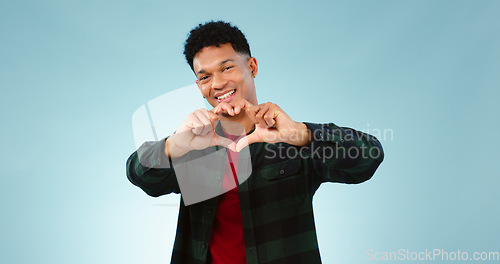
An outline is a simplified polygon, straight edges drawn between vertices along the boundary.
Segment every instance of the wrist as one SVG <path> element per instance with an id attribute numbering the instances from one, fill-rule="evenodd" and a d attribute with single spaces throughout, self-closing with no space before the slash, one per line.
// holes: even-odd
<path id="1" fill-rule="evenodd" d="M 310 132 L 306 125 L 303 123 L 299 122 L 295 122 L 294 128 L 291 130 L 293 131 L 290 137 L 290 142 L 286 142 L 288 143 L 297 146 L 305 146 L 310 144 Z"/>
<path id="2" fill-rule="evenodd" d="M 175 134 L 167 138 L 167 139 L 165 143 L 165 151 L 164 149 L 165 155 L 169 158 L 176 158 L 181 156 L 185 154 L 177 145 L 175 142 Z"/>

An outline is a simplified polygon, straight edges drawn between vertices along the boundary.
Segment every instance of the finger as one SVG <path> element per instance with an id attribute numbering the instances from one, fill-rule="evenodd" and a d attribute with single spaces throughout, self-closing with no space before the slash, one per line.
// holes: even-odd
<path id="1" fill-rule="evenodd" d="M 226 147 L 226 148 L 234 152 L 236 152 L 236 142 L 232 142 L 227 146 Z"/>
<path id="2" fill-rule="evenodd" d="M 225 102 L 218 104 L 219 108 L 219 111 L 217 111 L 217 114 L 226 113 L 232 116 L 234 116 L 234 111 L 233 106 L 232 106 Z"/>
<path id="3" fill-rule="evenodd" d="M 214 113 L 214 112 L 206 110 L 207 112 L 206 111 L 207 116 L 212 122 L 214 125 L 215 123 L 219 118 L 219 115 Z"/>
<path id="4" fill-rule="evenodd" d="M 206 118 L 210 121 L 211 125 L 211 131 L 214 131 L 217 123 L 219 119 L 219 116 L 205 109 L 202 110 L 204 110 L 203 113 L 204 113 Z"/>
<path id="5" fill-rule="evenodd" d="M 208 118 L 207 113 L 205 113 L 208 110 L 205 110 L 205 112 L 202 111 L 204 110 L 199 110 L 201 111 L 196 111 L 194 112 L 199 120 L 203 125 L 203 128 L 201 133 L 199 134 L 203 136 L 214 130 L 214 128 L 213 121 Z"/>
<path id="6" fill-rule="evenodd" d="M 222 113 L 226 113 L 232 116 L 236 115 L 234 113 L 234 111 L 233 106 L 229 104 L 226 102 L 221 102 L 214 110 L 213 112 L 218 115 Z"/>
<path id="7" fill-rule="evenodd" d="M 217 115 L 220 113 L 218 113 L 220 108 L 220 104 L 218 105 L 209 111 Z"/>
<path id="8" fill-rule="evenodd" d="M 257 133 L 256 134 L 255 132 L 240 139 L 237 143 L 235 148 L 236 152 L 239 152 L 244 148 L 248 146 L 253 143 L 259 142 L 263 142 L 263 140 L 259 137 Z"/>
<path id="9" fill-rule="evenodd" d="M 203 124 L 197 119 L 195 115 L 193 115 L 193 119 L 191 119 L 188 125 L 191 129 L 192 133 L 196 135 L 200 135 L 203 129 Z"/>
<path id="10" fill-rule="evenodd" d="M 234 112 L 237 116 L 241 111 L 243 104 L 243 102 L 242 102 L 244 99 L 240 100 L 239 100 L 235 102 L 231 102 L 229 103 L 233 106 Z"/>
<path id="11" fill-rule="evenodd" d="M 227 138 L 222 137 L 218 135 L 216 135 L 212 140 L 210 143 L 210 146 L 221 146 L 229 149 L 233 151 L 235 150 L 236 145 L 234 142 Z"/>
<path id="12" fill-rule="evenodd" d="M 246 113 L 247 115 L 251 120 L 254 124 L 257 124 L 258 122 L 256 118 L 256 113 L 259 111 L 260 107 L 258 104 L 257 106 L 253 106 L 248 108 L 246 108 Z"/>
<path id="13" fill-rule="evenodd" d="M 254 106 L 253 104 L 248 101 L 244 99 L 243 100 L 243 108 L 249 108 Z"/>
<path id="14" fill-rule="evenodd" d="M 234 106 L 234 111 L 235 115 L 238 115 L 241 111 L 242 108 L 240 104 L 238 104 Z"/>
<path id="15" fill-rule="evenodd" d="M 257 121 L 258 121 L 260 125 L 266 128 L 268 128 L 269 127 L 264 118 L 264 116 L 269 110 L 269 105 L 266 104 L 257 112 L 255 116 Z"/>
<path id="16" fill-rule="evenodd" d="M 244 99 L 241 99 L 237 101 L 234 103 L 230 103 L 233 105 L 235 112 L 235 114 L 239 114 L 240 113 L 242 109 L 246 109 L 251 107 L 254 105 Z"/>
<path id="17" fill-rule="evenodd" d="M 275 118 L 275 114 L 276 110 L 271 107 L 263 117 L 265 121 L 268 126 L 269 127 L 273 127 L 275 124 L 276 123 Z"/>
<path id="18" fill-rule="evenodd" d="M 229 105 L 231 104 L 226 103 L 221 107 L 226 111 L 224 112 L 232 116 L 234 116 L 235 115 L 233 106 Z"/>
<path id="19" fill-rule="evenodd" d="M 221 107 L 222 103 L 218 105 L 211 110 L 210 111 L 217 115 L 218 115 L 220 114 L 222 110 Z"/>

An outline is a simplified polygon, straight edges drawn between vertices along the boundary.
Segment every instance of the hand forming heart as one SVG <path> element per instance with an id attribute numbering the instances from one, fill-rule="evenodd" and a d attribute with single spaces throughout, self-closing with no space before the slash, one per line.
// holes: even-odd
<path id="1" fill-rule="evenodd" d="M 165 154 L 170 157 L 178 157 L 183 155 L 191 150 L 200 149 L 218 145 L 239 152 L 245 147 L 253 143 L 260 142 L 274 143 L 283 142 L 298 146 L 303 146 L 310 143 L 310 138 L 309 131 L 304 124 L 293 120 L 277 105 L 270 102 L 258 105 L 254 105 L 243 99 L 233 102 L 222 102 L 213 109 L 209 111 L 203 108 L 197 110 L 190 114 L 173 135 L 168 138 L 165 145 Z M 215 124 L 223 113 L 229 115 L 229 119 L 240 114 L 243 109 L 247 118 L 242 122 L 252 122 L 255 126 L 254 131 L 250 134 L 245 136 L 236 142 L 230 140 L 215 133 Z"/>
<path id="2" fill-rule="evenodd" d="M 258 105 L 254 105 L 244 99 L 228 103 L 222 102 L 211 111 L 217 115 L 224 113 L 233 116 L 240 114 L 241 110 L 244 110 L 247 116 L 255 126 L 255 130 L 250 134 L 242 138 L 234 145 L 228 147 L 234 147 L 234 150 L 238 152 L 245 147 L 253 143 L 260 142 L 272 143 L 283 142 L 299 146 L 303 146 L 309 143 L 309 131 L 304 123 L 296 122 L 292 119 L 276 104 L 269 102 Z"/>

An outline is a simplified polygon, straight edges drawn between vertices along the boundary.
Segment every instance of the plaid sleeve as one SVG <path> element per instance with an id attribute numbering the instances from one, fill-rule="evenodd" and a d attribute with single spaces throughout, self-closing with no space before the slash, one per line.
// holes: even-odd
<path id="1" fill-rule="evenodd" d="M 128 158 L 126 165 L 127 171 L 127 177 L 131 183 L 137 186 L 149 195 L 155 197 L 170 193 L 180 193 L 179 187 L 174 170 L 169 160 L 164 153 L 166 138 L 159 141 L 146 142 Z"/>
<path id="2" fill-rule="evenodd" d="M 318 176 L 315 180 L 316 188 L 323 182 L 359 183 L 363 182 L 371 178 L 378 167 L 384 158 L 384 154 L 383 149 L 379 141 L 373 136 L 350 128 L 340 127 L 332 123 L 322 124 L 304 123 L 311 132 L 312 140 L 309 149 L 311 164 L 313 168 Z"/>

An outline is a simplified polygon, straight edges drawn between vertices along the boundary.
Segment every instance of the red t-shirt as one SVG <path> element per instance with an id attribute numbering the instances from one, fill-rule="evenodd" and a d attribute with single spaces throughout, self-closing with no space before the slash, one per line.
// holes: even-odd
<path id="1" fill-rule="evenodd" d="M 243 228 L 241 210 L 239 202 L 237 173 L 238 153 L 233 151 L 227 150 L 227 167 L 223 181 L 223 189 L 230 190 L 220 196 L 211 235 L 209 246 L 211 257 L 211 264 L 246 264 L 246 257 L 244 241 Z M 226 134 L 226 136 L 234 141 L 237 137 Z"/>

